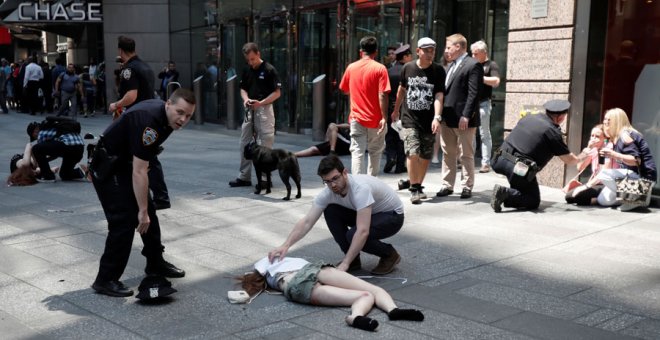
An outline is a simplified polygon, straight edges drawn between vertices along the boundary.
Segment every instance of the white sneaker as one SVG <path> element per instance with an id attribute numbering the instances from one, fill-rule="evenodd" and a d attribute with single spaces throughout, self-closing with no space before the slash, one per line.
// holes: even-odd
<path id="1" fill-rule="evenodd" d="M 435 164 L 439 164 L 439 159 L 437 157 L 433 157 L 431 163 Z"/>
<path id="2" fill-rule="evenodd" d="M 641 204 L 637 203 L 624 203 L 618 207 L 618 210 L 625 212 L 630 211 L 642 206 Z"/>

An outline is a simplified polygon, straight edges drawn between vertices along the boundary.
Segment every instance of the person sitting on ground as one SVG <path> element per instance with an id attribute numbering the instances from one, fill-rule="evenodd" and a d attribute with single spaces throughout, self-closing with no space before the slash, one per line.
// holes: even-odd
<path id="1" fill-rule="evenodd" d="M 596 198 L 604 186 L 597 177 L 600 171 L 605 168 L 611 168 L 611 162 L 599 162 L 599 152 L 604 147 L 612 148 L 611 143 L 606 142 L 606 135 L 604 131 L 603 124 L 597 124 L 591 131 L 590 139 L 587 146 L 588 150 L 588 157 L 577 165 L 578 173 L 582 173 L 590 164 L 592 173 L 586 184 L 580 185 L 567 191 L 565 198 L 566 202 L 570 204 L 576 204 L 581 206 L 598 204 Z"/>
<path id="2" fill-rule="evenodd" d="M 617 187 L 616 180 L 626 177 L 633 178 L 645 178 L 653 182 L 657 182 L 657 168 L 648 144 L 641 133 L 633 128 L 625 111 L 619 108 L 613 108 L 606 112 L 603 122 L 606 133 L 612 138 L 613 148 L 603 148 L 599 151 L 601 156 L 612 160 L 617 163 L 618 168 L 606 169 L 600 172 L 597 177 L 604 186 L 597 198 L 598 204 L 604 206 L 613 206 L 621 203 L 617 199 Z M 627 211 L 643 206 L 639 204 L 624 204 L 619 209 L 623 211 Z"/>
<path id="3" fill-rule="evenodd" d="M 350 125 L 346 123 L 340 124 L 330 123 L 326 131 L 326 141 L 295 153 L 296 157 L 307 157 L 319 155 L 326 156 L 331 153 L 342 156 L 345 155 L 350 155 Z"/>
<path id="4" fill-rule="evenodd" d="M 424 315 L 420 310 L 398 308 L 389 293 L 382 288 L 335 268 L 331 264 L 317 263 L 311 263 L 301 258 L 290 257 L 270 259 L 266 257 L 256 263 L 254 272 L 237 277 L 243 289 L 252 297 L 266 288 L 282 291 L 287 299 L 299 303 L 323 306 L 351 306 L 351 314 L 347 316 L 345 320 L 348 325 L 362 330 L 375 331 L 379 325 L 377 321 L 366 316 L 370 312 L 374 305 L 386 312 L 390 320 L 424 321 Z"/>

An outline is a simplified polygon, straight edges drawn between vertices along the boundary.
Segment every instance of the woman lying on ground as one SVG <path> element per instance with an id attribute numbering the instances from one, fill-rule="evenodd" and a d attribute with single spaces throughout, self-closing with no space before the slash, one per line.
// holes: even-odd
<path id="1" fill-rule="evenodd" d="M 37 183 L 38 167 L 36 162 L 32 156 L 31 150 L 33 146 L 29 143 L 27 143 L 23 154 L 15 154 L 10 161 L 10 174 L 6 181 L 8 186 L 25 186 L 32 185 Z"/>
<path id="2" fill-rule="evenodd" d="M 259 293 L 267 287 L 281 291 L 291 301 L 306 304 L 325 306 L 351 306 L 351 314 L 344 319 L 348 325 L 362 330 L 375 331 L 379 322 L 366 316 L 370 312 L 374 305 L 386 312 L 390 320 L 400 320 L 423 321 L 424 317 L 421 311 L 413 309 L 402 309 L 398 308 L 390 295 L 382 288 L 335 268 L 331 264 L 317 263 L 312 263 L 300 258 L 285 257 L 282 261 L 275 257 L 272 264 L 267 256 L 256 263 L 254 272 L 237 277 L 245 291 L 251 296 Z"/>
<path id="3" fill-rule="evenodd" d="M 600 153 L 603 157 L 608 158 L 617 163 L 618 169 L 606 169 L 600 172 L 597 178 L 603 183 L 604 187 L 598 196 L 598 204 L 605 206 L 612 206 L 619 203 L 617 200 L 617 190 L 616 179 L 624 178 L 626 175 L 630 178 L 638 178 L 642 177 L 654 182 L 657 180 L 657 168 L 650 151 L 649 146 L 640 132 L 633 128 L 626 114 L 622 109 L 616 108 L 607 111 L 604 118 L 603 124 L 607 134 L 611 137 L 613 145 L 613 149 L 605 148 L 601 149 Z M 637 204 L 632 205 L 626 204 L 620 207 L 620 210 L 625 211 L 634 209 L 643 205 Z"/>
<path id="4" fill-rule="evenodd" d="M 40 174 L 40 170 L 36 161 L 32 155 L 32 143 L 27 143 L 23 154 L 15 154 L 10 161 L 10 172 L 11 172 L 6 181 L 8 186 L 27 186 L 36 184 L 38 182 L 37 178 Z M 85 173 L 87 173 L 87 167 L 83 164 L 79 164 L 78 167 Z M 59 170 L 59 167 L 51 167 L 51 171 L 56 174 Z"/>
<path id="5" fill-rule="evenodd" d="M 612 160 L 608 159 L 601 164 L 599 160 L 603 160 L 603 157 L 599 157 L 599 153 L 602 148 L 612 148 L 612 144 L 606 140 L 606 134 L 602 124 L 598 124 L 592 129 L 589 141 L 587 147 L 589 150 L 589 157 L 577 165 L 578 173 L 582 173 L 587 167 L 591 165 L 591 170 L 592 174 L 587 182 L 571 189 L 566 194 L 565 199 L 567 203 L 572 204 L 574 203 L 580 206 L 591 205 L 596 205 L 598 196 L 603 187 L 602 183 L 597 177 L 600 171 L 604 169 L 612 168 Z"/>

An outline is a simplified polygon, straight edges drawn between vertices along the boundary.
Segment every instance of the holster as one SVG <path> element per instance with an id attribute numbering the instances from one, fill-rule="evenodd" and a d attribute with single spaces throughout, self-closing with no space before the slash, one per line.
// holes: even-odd
<path id="1" fill-rule="evenodd" d="M 511 153 L 500 148 L 493 154 L 493 163 L 498 157 L 502 157 L 510 162 L 515 165 L 516 163 L 520 162 L 528 166 L 528 170 L 526 176 L 525 174 L 525 179 L 529 181 L 533 181 L 537 174 L 541 169 L 536 162 L 529 158 L 516 152 Z"/>
<path id="2" fill-rule="evenodd" d="M 96 146 L 92 154 L 92 158 L 89 162 L 89 170 L 91 174 L 97 181 L 102 182 L 108 179 L 114 174 L 118 156 L 110 155 L 107 150 L 104 144 L 103 137 L 104 136 L 100 136 L 99 141 Z"/>

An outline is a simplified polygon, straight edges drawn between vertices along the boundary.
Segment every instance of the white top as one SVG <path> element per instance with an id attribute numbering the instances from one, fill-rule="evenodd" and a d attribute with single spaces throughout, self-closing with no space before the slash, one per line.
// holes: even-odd
<path id="1" fill-rule="evenodd" d="M 26 87 L 29 81 L 38 81 L 42 79 L 44 77 L 42 68 L 38 65 L 36 63 L 32 62 L 26 66 L 23 86 Z"/>
<path id="2" fill-rule="evenodd" d="M 398 214 L 404 214 L 403 204 L 395 191 L 379 179 L 373 176 L 362 174 L 354 175 L 348 174 L 348 191 L 345 197 L 334 193 L 326 186 L 315 198 L 313 204 L 323 210 L 330 204 L 337 204 L 350 209 L 357 211 L 365 208 L 371 206 L 373 214 L 384 212 L 394 211 Z"/>
<path id="3" fill-rule="evenodd" d="M 264 276 L 268 273 L 274 277 L 279 273 L 288 272 L 299 270 L 307 264 L 310 263 L 302 258 L 289 257 L 285 257 L 282 261 L 278 258 L 274 259 L 273 263 L 270 263 L 268 257 L 265 257 L 255 263 L 254 267 L 257 272 Z"/>

